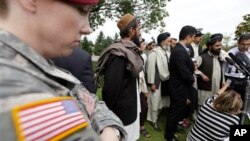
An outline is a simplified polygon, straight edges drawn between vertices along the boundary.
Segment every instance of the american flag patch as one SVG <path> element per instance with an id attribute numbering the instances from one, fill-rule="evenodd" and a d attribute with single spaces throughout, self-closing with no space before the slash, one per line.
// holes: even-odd
<path id="1" fill-rule="evenodd" d="M 17 107 L 12 110 L 12 114 L 17 134 L 19 140 L 35 141 L 58 140 L 62 139 L 71 134 L 87 126 L 87 122 L 79 108 L 74 100 L 70 97 L 59 97 L 36 102 Z"/>

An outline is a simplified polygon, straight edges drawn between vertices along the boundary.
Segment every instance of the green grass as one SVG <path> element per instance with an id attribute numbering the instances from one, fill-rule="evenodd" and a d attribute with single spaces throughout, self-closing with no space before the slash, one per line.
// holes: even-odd
<path id="1" fill-rule="evenodd" d="M 161 129 L 161 132 L 159 132 L 155 131 L 149 122 L 146 122 L 145 124 L 146 128 L 150 134 L 151 136 L 150 138 L 146 138 L 142 136 L 141 135 L 139 141 L 165 141 L 164 135 L 165 129 L 166 119 L 166 115 L 167 113 L 165 108 L 164 110 L 162 110 L 159 116 L 159 125 Z M 184 133 L 179 133 L 175 134 L 179 137 L 176 138 L 180 141 L 185 141 L 186 139 L 186 135 L 187 137 L 188 131 L 191 129 L 186 129 Z"/>
<path id="2" fill-rule="evenodd" d="M 102 94 L 101 93 L 102 89 L 100 88 L 98 88 L 96 93 L 100 101 L 101 99 L 102 101 Z"/>

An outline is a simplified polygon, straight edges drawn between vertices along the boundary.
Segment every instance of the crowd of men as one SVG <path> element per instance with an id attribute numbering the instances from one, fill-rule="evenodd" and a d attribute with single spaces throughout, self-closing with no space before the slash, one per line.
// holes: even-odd
<path id="1" fill-rule="evenodd" d="M 248 72 L 250 68 L 250 33 L 242 34 L 238 40 L 238 46 L 231 49 L 228 53 L 222 50 L 223 35 L 219 33 L 212 34 L 207 42 L 205 47 L 201 47 L 202 31 L 190 25 L 183 26 L 179 33 L 179 40 L 172 38 L 169 32 L 159 34 L 156 41 L 152 40 L 142 40 L 140 19 L 129 13 L 122 16 L 116 24 L 120 31 L 121 40 L 108 47 L 103 51 L 97 63 L 95 74 L 97 80 L 103 75 L 102 97 L 103 101 L 99 101 L 96 95 L 92 94 L 96 92 L 96 86 L 93 80 L 94 76 L 89 55 L 80 49 L 73 49 L 79 47 L 80 35 L 91 33 L 88 18 L 92 5 L 97 4 L 99 0 L 73 0 L 53 1 L 37 0 L 31 1 L 15 0 L 11 1 L 0 0 L 0 106 L 0 139 L 5 140 L 72 140 L 136 141 L 140 138 L 140 134 L 149 138 L 150 134 L 143 125 L 148 120 L 156 131 L 161 131 L 158 121 L 158 117 L 163 107 L 169 107 L 167 112 L 164 138 L 169 141 L 174 141 L 178 140 L 175 135 L 179 123 L 185 119 L 194 119 L 195 123 L 186 138 L 190 141 L 207 140 L 229 140 L 229 126 L 239 124 L 240 120 L 239 114 L 242 109 L 248 83 Z M 231 63 L 226 63 L 231 57 L 237 63 L 241 62 L 240 67 Z M 50 21 L 45 23 L 41 21 Z"/>
<path id="2" fill-rule="evenodd" d="M 108 107 L 121 119 L 125 126 L 125 130 L 127 131 L 129 140 L 136 140 L 140 138 L 140 133 L 145 137 L 150 137 L 150 133 L 146 129 L 144 125 L 145 121 L 149 121 L 156 131 L 161 131 L 158 121 L 158 117 L 160 112 L 163 107 L 169 107 L 168 113 L 166 119 L 165 140 L 177 140 L 175 136 L 178 124 L 182 121 L 187 121 L 186 118 L 190 118 L 196 120 L 201 108 L 203 104 L 210 100 L 208 104 L 213 105 L 213 100 L 218 99 L 214 95 L 222 89 L 225 94 L 219 97 L 230 95 L 226 89 L 235 89 L 235 79 L 246 82 L 240 87 L 236 86 L 245 90 L 247 85 L 246 76 L 241 79 L 237 78 L 235 74 L 240 73 L 245 73 L 238 70 L 235 71 L 233 77 L 225 77 L 225 72 L 232 74 L 231 68 L 236 68 L 225 61 L 230 58 L 227 53 L 222 50 L 222 45 L 223 35 L 219 33 L 213 34 L 209 37 L 205 47 L 201 47 L 202 34 L 201 30 L 191 26 L 183 26 L 179 34 L 179 40 L 176 44 L 176 39 L 172 38 L 169 32 L 160 33 L 157 37 L 157 42 L 151 39 L 145 40 L 141 36 L 139 19 L 129 13 L 122 16 L 117 25 L 120 30 L 121 40 L 117 43 L 113 44 L 105 49 L 101 55 L 97 65 L 97 76 L 104 75 L 104 85 L 102 88 L 102 96 Z M 192 130 L 192 135 L 189 136 L 188 140 L 219 140 L 228 139 L 229 125 L 239 124 L 239 117 L 235 118 L 235 114 L 239 114 L 238 110 L 242 107 L 240 98 L 244 99 L 245 92 L 234 90 L 238 92 L 230 92 L 236 95 L 240 94 L 242 98 L 236 97 L 229 97 L 238 101 L 232 107 L 236 112 L 225 110 L 219 112 L 225 112 L 232 113 L 233 122 L 222 121 L 223 129 L 215 127 L 210 130 L 225 130 L 225 133 L 219 135 L 209 131 L 204 128 L 199 133 Z M 242 34 L 239 39 L 237 48 L 245 54 L 249 54 L 250 40 L 250 34 Z M 232 80 L 232 84 L 228 85 L 225 79 Z M 209 133 L 205 137 L 201 132 Z M 225 101 L 219 101 L 222 106 Z M 226 117 L 218 117 L 220 120 Z M 142 60 L 138 59 L 140 54 Z M 214 99 L 209 99 L 214 96 Z M 245 48 L 244 50 L 239 48 Z"/>

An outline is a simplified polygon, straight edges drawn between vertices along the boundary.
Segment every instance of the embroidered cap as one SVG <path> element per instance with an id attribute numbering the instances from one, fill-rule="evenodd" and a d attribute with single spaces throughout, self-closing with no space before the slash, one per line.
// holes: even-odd
<path id="1" fill-rule="evenodd" d="M 122 31 L 123 31 L 133 26 L 135 22 L 136 25 L 137 21 L 136 17 L 129 13 L 128 13 L 126 14 L 120 18 L 120 19 L 117 24 L 117 25 L 121 32 Z"/>

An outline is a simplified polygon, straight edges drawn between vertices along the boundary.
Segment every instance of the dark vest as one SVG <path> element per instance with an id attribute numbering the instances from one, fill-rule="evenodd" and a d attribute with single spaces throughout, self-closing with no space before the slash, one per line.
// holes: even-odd
<path id="1" fill-rule="evenodd" d="M 197 79 L 198 89 L 202 90 L 211 91 L 212 89 L 212 82 L 213 66 L 213 56 L 209 55 L 208 52 L 201 55 L 202 60 L 202 64 L 201 65 L 198 69 L 204 73 L 209 79 L 209 81 L 203 81 L 202 77 L 197 77 Z M 223 78 L 222 69 L 222 61 L 219 60 L 220 65 L 221 69 L 221 73 L 220 88 L 222 85 L 222 79 L 223 81 L 222 76 Z"/>

